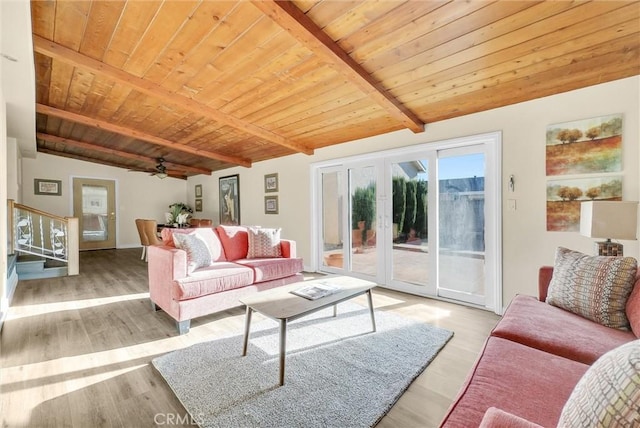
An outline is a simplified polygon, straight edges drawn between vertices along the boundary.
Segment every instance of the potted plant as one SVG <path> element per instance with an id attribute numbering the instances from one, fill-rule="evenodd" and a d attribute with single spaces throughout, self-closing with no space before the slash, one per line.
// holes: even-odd
<path id="1" fill-rule="evenodd" d="M 187 224 L 194 210 L 188 205 L 181 202 L 177 202 L 169 205 L 169 211 L 166 216 L 166 218 L 169 224 L 173 224 L 174 226 L 179 227 Z"/>

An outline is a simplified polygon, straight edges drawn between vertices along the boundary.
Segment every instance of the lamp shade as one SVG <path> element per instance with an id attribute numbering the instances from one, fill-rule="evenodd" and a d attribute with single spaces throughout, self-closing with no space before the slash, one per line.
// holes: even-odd
<path id="1" fill-rule="evenodd" d="M 580 228 L 580 234 L 588 237 L 612 239 L 633 240 L 637 239 L 637 228 L 638 224 L 637 215 L 638 202 L 620 201 L 590 201 L 581 203 Z"/>

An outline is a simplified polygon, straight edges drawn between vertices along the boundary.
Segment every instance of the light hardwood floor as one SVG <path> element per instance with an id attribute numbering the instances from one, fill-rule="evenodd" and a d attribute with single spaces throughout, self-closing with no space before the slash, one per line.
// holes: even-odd
<path id="1" fill-rule="evenodd" d="M 150 363 L 153 358 L 167 352 L 234 332 L 243 333 L 244 310 L 238 308 L 194 320 L 188 335 L 178 336 L 173 322 L 165 313 L 152 311 L 148 295 L 146 264 L 140 258 L 140 249 L 85 252 L 81 254 L 80 276 L 20 282 L 0 337 L 0 411 L 4 427 L 99 427 L 191 426 L 185 410 Z M 376 288 L 373 299 L 376 310 L 393 312 L 455 331 L 454 337 L 422 374 L 414 382 L 377 427 L 432 427 L 437 426 L 473 364 L 491 328 L 496 324 L 498 317 L 490 312 Z M 360 303 L 366 306 L 366 297 L 360 296 Z M 183 423 L 173 425 L 169 420 Z"/>

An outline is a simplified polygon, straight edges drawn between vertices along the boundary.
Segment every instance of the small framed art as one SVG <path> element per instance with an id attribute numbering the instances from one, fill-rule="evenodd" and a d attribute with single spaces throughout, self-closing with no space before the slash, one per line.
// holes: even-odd
<path id="1" fill-rule="evenodd" d="M 198 212 L 202 212 L 202 199 L 195 199 L 195 211 Z"/>
<path id="2" fill-rule="evenodd" d="M 279 213 L 278 204 L 278 196 L 276 195 L 272 195 L 268 196 L 265 196 L 265 214 L 277 214 Z"/>
<path id="3" fill-rule="evenodd" d="M 277 172 L 272 174 L 266 174 L 264 177 L 265 192 L 277 192 L 278 190 L 278 176 Z"/>
<path id="4" fill-rule="evenodd" d="M 34 193 L 37 195 L 54 195 L 61 196 L 61 180 L 36 179 L 34 179 Z"/>
<path id="5" fill-rule="evenodd" d="M 195 198 L 202 198 L 202 185 L 200 184 L 196 185 L 195 186 Z"/>

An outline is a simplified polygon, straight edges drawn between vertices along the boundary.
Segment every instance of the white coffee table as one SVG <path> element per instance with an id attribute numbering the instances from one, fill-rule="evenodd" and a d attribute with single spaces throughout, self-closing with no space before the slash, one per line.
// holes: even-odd
<path id="1" fill-rule="evenodd" d="M 280 330 L 279 335 L 280 385 L 284 385 L 286 344 L 286 334 L 287 322 L 297 319 L 330 306 L 334 306 L 334 316 L 337 316 L 337 304 L 363 294 L 367 294 L 373 333 L 376 329 L 371 290 L 377 285 L 372 282 L 355 278 L 343 276 L 327 276 L 315 280 L 299 282 L 255 294 L 239 300 L 246 306 L 245 328 L 242 355 L 246 357 L 250 330 L 251 316 L 254 311 L 279 322 Z M 338 292 L 316 300 L 312 300 L 292 294 L 290 291 L 299 289 L 313 284 L 314 282 L 329 283 L 340 288 Z"/>

